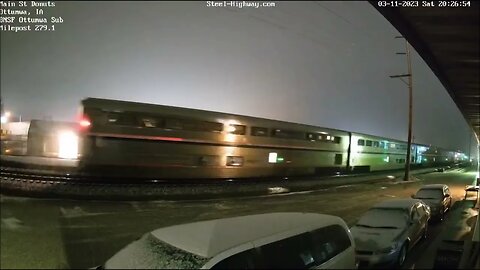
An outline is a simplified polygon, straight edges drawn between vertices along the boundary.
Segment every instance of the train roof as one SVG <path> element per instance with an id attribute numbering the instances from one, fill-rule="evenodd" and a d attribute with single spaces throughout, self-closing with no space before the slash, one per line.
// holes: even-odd
<path id="1" fill-rule="evenodd" d="M 93 106 L 99 106 L 114 110 L 137 110 L 147 112 L 154 110 L 159 110 L 159 108 L 172 109 L 192 116 L 192 113 L 205 114 L 211 117 L 218 117 L 218 114 L 222 114 L 226 117 L 238 118 L 241 119 L 268 121 L 275 122 L 279 124 L 285 124 L 297 126 L 306 126 L 312 128 L 321 128 L 326 130 L 338 132 L 343 133 L 348 133 L 348 131 L 338 129 L 323 127 L 300 123 L 265 118 L 231 113 L 211 111 L 198 109 L 165 105 L 146 103 L 127 101 L 105 99 L 95 98 L 87 98 L 82 101 L 82 105 Z"/>

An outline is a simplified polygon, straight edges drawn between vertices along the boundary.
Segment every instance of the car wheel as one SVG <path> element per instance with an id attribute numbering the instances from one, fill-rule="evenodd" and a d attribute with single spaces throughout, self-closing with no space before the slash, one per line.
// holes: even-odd
<path id="1" fill-rule="evenodd" d="M 400 267 L 402 266 L 405 261 L 407 252 L 407 245 L 405 244 L 403 244 L 399 253 L 397 261 L 397 266 Z"/>

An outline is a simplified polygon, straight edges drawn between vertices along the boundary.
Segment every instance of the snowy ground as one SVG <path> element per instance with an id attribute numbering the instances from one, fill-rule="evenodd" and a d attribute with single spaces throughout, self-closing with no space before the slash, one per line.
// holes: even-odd
<path id="1" fill-rule="evenodd" d="M 365 210 L 375 203 L 389 198 L 410 197 L 422 183 L 444 183 L 450 185 L 455 201 L 462 200 L 464 195 L 463 187 L 472 183 L 475 177 L 475 172 L 465 172 L 462 168 L 441 173 L 435 173 L 420 175 L 410 181 L 405 182 L 386 178 L 384 182 L 364 184 L 344 184 L 340 186 L 300 192 L 284 193 L 281 186 L 273 187 L 270 195 L 256 196 L 226 199 L 215 199 L 199 201 L 129 201 L 125 202 L 31 199 L 1 196 L 1 268 L 86 268 L 101 264 L 116 252 L 145 233 L 160 227 L 202 220 L 269 212 L 290 211 L 313 212 L 331 214 L 342 217 L 351 226 Z M 444 222 L 431 225 L 429 238 L 414 249 L 407 261 L 406 268 L 422 268 L 431 267 L 437 246 L 450 219 L 455 219 L 458 213 L 462 214 L 468 206 L 464 203 L 457 203 Z"/>

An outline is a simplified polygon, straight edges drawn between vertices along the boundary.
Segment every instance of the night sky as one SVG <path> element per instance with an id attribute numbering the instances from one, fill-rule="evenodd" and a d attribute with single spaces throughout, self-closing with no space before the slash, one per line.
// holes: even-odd
<path id="1" fill-rule="evenodd" d="M 233 113 L 301 123 L 359 132 L 403 140 L 407 138 L 407 116 L 408 88 L 400 79 L 390 79 L 389 75 L 407 73 L 406 58 L 394 53 L 404 51 L 404 40 L 393 38 L 400 33 L 367 2 L 277 2 L 275 8 L 208 8 L 205 2 L 86 2 L 55 2 L 57 6 L 47 11 L 53 16 L 61 16 L 64 21 L 54 32 L 1 32 L 1 93 L 5 108 L 25 118 L 52 118 L 56 120 L 74 120 L 81 99 L 88 97 L 112 98 Z M 468 152 L 470 133 L 469 127 L 445 89 L 417 53 L 413 49 L 414 111 L 414 141 Z"/>

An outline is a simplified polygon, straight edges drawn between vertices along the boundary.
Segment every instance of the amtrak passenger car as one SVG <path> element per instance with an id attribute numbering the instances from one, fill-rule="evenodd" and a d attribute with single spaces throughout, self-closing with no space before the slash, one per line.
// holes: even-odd
<path id="1" fill-rule="evenodd" d="M 176 107 L 140 103 L 92 98 L 88 98 L 82 101 L 82 117 L 80 121 L 80 165 L 91 170 L 106 171 L 110 174 L 129 177 L 188 178 L 241 178 L 298 175 L 309 175 L 326 171 L 364 170 L 369 171 L 404 168 L 407 144 L 404 142 L 367 135 L 313 126 L 224 113 Z M 412 160 L 424 161 L 413 156 L 418 146 L 414 145 L 412 149 Z M 425 157 L 433 153 L 424 150 Z M 442 161 L 440 152 L 436 161 Z"/>

